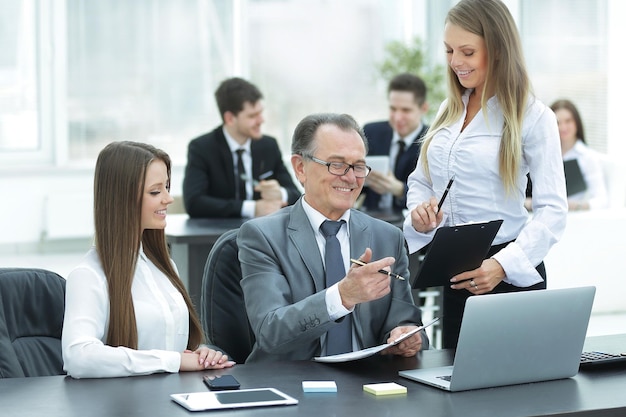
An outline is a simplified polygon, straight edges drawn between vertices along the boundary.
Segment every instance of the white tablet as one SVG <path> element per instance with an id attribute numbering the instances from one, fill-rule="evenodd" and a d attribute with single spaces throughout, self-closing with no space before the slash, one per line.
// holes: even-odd
<path id="1" fill-rule="evenodd" d="M 293 405 L 298 404 L 298 400 L 289 396 L 278 390 L 273 388 L 259 388 L 257 389 L 250 389 L 226 391 L 215 391 L 172 394 L 170 396 L 172 400 L 191 411 L 196 411 L 253 407 L 287 405 Z"/>
<path id="2" fill-rule="evenodd" d="M 366 156 L 366 164 L 374 170 L 379 172 L 383 174 L 388 174 L 390 167 L 390 162 L 388 156 Z"/>

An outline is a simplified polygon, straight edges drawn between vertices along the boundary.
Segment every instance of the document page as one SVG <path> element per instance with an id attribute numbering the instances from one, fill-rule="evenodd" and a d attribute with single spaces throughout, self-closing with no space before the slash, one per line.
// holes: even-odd
<path id="1" fill-rule="evenodd" d="M 400 343 L 404 340 L 423 329 L 437 322 L 440 318 L 435 318 L 421 326 L 418 327 L 409 332 L 402 335 L 396 339 L 391 343 L 387 343 L 353 352 L 349 352 L 341 354 L 319 357 L 314 357 L 314 360 L 319 362 L 334 363 L 344 362 L 356 360 L 368 357 L 373 355 L 389 347 L 394 346 Z"/>

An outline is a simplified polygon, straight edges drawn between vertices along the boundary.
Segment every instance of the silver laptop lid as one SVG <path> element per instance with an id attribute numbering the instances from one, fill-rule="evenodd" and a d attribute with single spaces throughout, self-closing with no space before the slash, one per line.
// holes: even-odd
<path id="1" fill-rule="evenodd" d="M 490 387 L 571 377 L 577 374 L 595 292 L 595 286 L 474 296 L 467 300 L 456 352 L 450 390 L 455 391 Z"/>

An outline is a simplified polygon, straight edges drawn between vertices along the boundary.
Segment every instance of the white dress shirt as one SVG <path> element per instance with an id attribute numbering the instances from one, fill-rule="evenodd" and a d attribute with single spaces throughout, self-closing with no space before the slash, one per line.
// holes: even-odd
<path id="1" fill-rule="evenodd" d="M 251 139 L 248 139 L 245 144 L 241 145 L 233 139 L 224 127 L 223 132 L 232 155 L 233 159 L 233 164 L 236 173 L 237 169 L 236 168 L 238 163 L 237 158 L 237 149 L 243 149 L 242 160 L 246 174 L 245 183 L 246 191 L 246 195 L 241 208 L 241 218 L 251 218 L 255 217 L 256 202 L 253 198 L 255 183 L 252 173 Z M 281 186 L 280 188 L 283 202 L 287 203 L 288 199 L 288 194 L 286 189 Z"/>
<path id="2" fill-rule="evenodd" d="M 433 139 L 428 149 L 428 159 L 430 179 L 426 177 L 422 164 L 418 162 L 416 169 L 408 178 L 407 206 L 410 210 L 434 196 L 440 199 L 450 178 L 455 174 L 455 180 L 443 205 L 444 217 L 443 226 L 500 219 L 504 221 L 493 243 L 495 245 L 516 240 L 493 256 L 503 268 L 506 274 L 504 281 L 520 287 L 526 287 L 543 281 L 535 268 L 544 258 L 553 244 L 557 242 L 563 234 L 566 222 L 567 202 L 558 128 L 554 113 L 541 102 L 531 97 L 524 117 L 522 129 L 522 154 L 514 190 L 507 195 L 499 172 L 499 153 L 503 120 L 503 115 L 496 98 L 492 97 L 487 103 L 486 108 L 478 112 L 466 128 L 461 131 L 465 116 L 465 112 L 457 122 L 440 130 Z M 412 227 L 410 213 L 405 220 L 403 229 L 411 254 L 426 245 L 433 239 L 435 231 L 428 233 L 419 233 Z M 532 177 L 542 179 L 533 183 L 533 216 L 529 219 L 529 214 L 524 207 L 526 183 L 526 174 L 530 171 Z M 462 97 L 466 108 L 471 89 Z"/>
<path id="3" fill-rule="evenodd" d="M 400 146 L 398 145 L 401 140 L 405 145 L 405 151 L 414 143 L 418 135 L 421 131 L 423 127 L 423 123 L 420 123 L 416 129 L 402 139 L 394 129 L 390 148 L 389 159 L 391 164 L 390 167 L 390 172 L 395 173 L 396 166 L 395 165 Z M 379 207 L 381 209 L 391 208 L 393 201 L 393 195 L 390 193 L 386 193 L 380 196 Z"/>
<path id="4" fill-rule="evenodd" d="M 577 159 L 580 168 L 587 186 L 586 190 L 569 196 L 568 199 L 575 202 L 581 202 L 588 201 L 590 209 L 604 208 L 608 207 L 608 196 L 602 166 L 599 157 L 596 152 L 585 145 L 582 141 L 578 140 L 572 148 L 563 155 L 563 161 Z"/>
<path id="5" fill-rule="evenodd" d="M 183 297 L 164 274 L 141 251 L 131 289 L 136 318 L 138 338 L 138 350 L 110 346 L 105 344 L 109 321 L 109 302 L 107 282 L 96 251 L 93 247 L 87 254 L 81 264 L 74 269 L 67 278 L 65 315 L 62 338 L 62 346 L 65 371 L 74 378 L 107 377 L 114 377 L 149 374 L 157 372 L 179 372 L 181 360 L 181 354 L 187 347 L 189 332 L 189 313 Z"/>

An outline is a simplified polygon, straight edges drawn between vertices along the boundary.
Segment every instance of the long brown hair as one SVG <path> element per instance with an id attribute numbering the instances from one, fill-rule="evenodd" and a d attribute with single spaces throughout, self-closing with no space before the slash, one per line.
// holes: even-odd
<path id="1" fill-rule="evenodd" d="M 100 153 L 96 163 L 94 181 L 94 205 L 95 239 L 96 250 L 107 280 L 109 296 L 109 322 L 106 343 L 112 346 L 123 346 L 134 349 L 138 347 L 137 327 L 131 290 L 134 274 L 141 245 L 146 256 L 164 273 L 183 296 L 189 311 L 189 332 L 188 349 L 196 349 L 203 339 L 200 321 L 189 296 L 181 280 L 171 263 L 163 229 L 147 229 L 142 234 L 141 223 L 142 195 L 145 185 L 145 176 L 148 165 L 155 160 L 163 161 L 167 168 L 168 180 L 171 173 L 171 160 L 165 152 L 147 144 L 127 141 L 110 143 Z"/>
<path id="2" fill-rule="evenodd" d="M 445 21 L 483 38 L 488 52 L 488 71 L 483 91 L 476 93 L 481 95 L 481 107 L 486 108 L 486 91 L 494 91 L 504 117 L 502 136 L 499 157 L 499 170 L 505 189 L 510 191 L 514 188 L 522 155 L 522 123 L 528 99 L 531 92 L 531 86 L 525 65 L 521 42 L 516 25 L 507 7 L 499 0 L 461 0 L 448 13 Z M 464 106 L 461 98 L 465 90 L 452 68 L 448 65 L 448 94 L 447 103 L 434 121 L 425 137 L 420 156 L 420 160 L 428 174 L 427 151 L 432 139 L 439 130 L 456 122 L 462 115 Z"/>
<path id="3" fill-rule="evenodd" d="M 553 103 L 550 107 L 554 112 L 560 109 L 564 109 L 570 112 L 575 122 L 576 128 L 576 137 L 584 143 L 586 144 L 584 128 L 580 114 L 577 108 L 572 101 L 565 99 L 559 99 Z"/>

